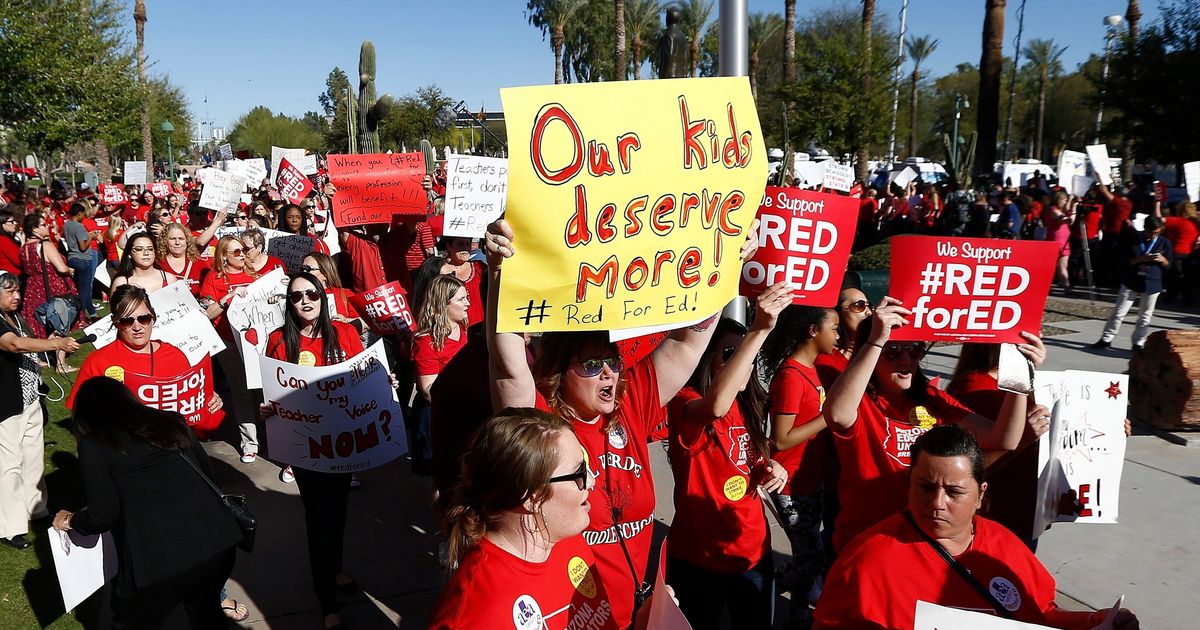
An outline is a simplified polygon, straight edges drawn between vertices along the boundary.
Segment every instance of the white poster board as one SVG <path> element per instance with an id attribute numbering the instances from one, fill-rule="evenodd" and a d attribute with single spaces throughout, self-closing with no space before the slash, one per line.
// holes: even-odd
<path id="1" fill-rule="evenodd" d="M 123 166 L 124 184 L 129 185 L 139 185 L 144 186 L 147 182 L 147 165 L 145 161 L 126 161 Z"/>
<path id="2" fill-rule="evenodd" d="M 205 179 L 202 192 L 199 201 L 199 206 L 214 211 L 235 211 L 245 187 L 245 178 L 240 175 L 214 169 L 210 169 Z"/>
<path id="3" fill-rule="evenodd" d="M 795 160 L 793 167 L 793 176 L 800 180 L 800 188 L 813 189 L 823 184 L 825 176 L 825 163 L 806 160 Z"/>
<path id="4" fill-rule="evenodd" d="M 462 155 L 451 157 L 446 164 L 446 183 L 444 235 L 482 239 L 488 225 L 501 216 L 506 209 L 508 160 L 504 158 L 494 158 Z"/>
<path id="5" fill-rule="evenodd" d="M 282 269 L 275 269 L 246 287 L 246 295 L 232 300 L 226 314 L 245 368 L 248 389 L 260 389 L 262 385 L 259 374 L 259 359 L 265 353 L 267 340 L 270 333 L 283 325 L 285 300 L 280 298 L 272 300 L 272 296 L 282 296 L 286 290 L 287 277 Z"/>
<path id="6" fill-rule="evenodd" d="M 306 175 L 312 175 L 317 173 L 316 155 L 306 155 L 305 149 L 301 148 L 287 148 L 272 146 L 272 151 L 269 175 L 269 180 L 273 183 L 276 179 L 280 162 L 283 158 L 287 158 L 289 162 Z"/>
<path id="7" fill-rule="evenodd" d="M 1113 182 L 1111 173 L 1112 168 L 1107 149 L 1106 144 L 1099 144 L 1086 146 L 1086 152 L 1097 180 L 1107 186 L 1111 186 Z"/>
<path id="8" fill-rule="evenodd" d="M 1005 619 L 994 614 L 977 612 L 942 606 L 918 600 L 916 604 L 913 630 L 1053 630 L 1046 626 Z"/>
<path id="9" fill-rule="evenodd" d="M 1184 163 L 1183 168 L 1184 176 L 1187 194 L 1191 202 L 1195 203 L 1200 202 L 1200 161 Z"/>
<path id="10" fill-rule="evenodd" d="M 246 185 L 247 189 L 256 190 L 262 184 L 268 173 L 266 162 L 264 158 L 251 158 L 253 159 L 242 160 Z"/>
<path id="11" fill-rule="evenodd" d="M 893 183 L 902 189 L 904 189 L 907 185 L 918 177 L 919 173 L 910 166 L 909 166 L 898 172 L 893 171 L 892 173 L 893 177 L 891 183 Z"/>
<path id="12" fill-rule="evenodd" d="M 825 164 L 825 169 L 823 185 L 826 189 L 844 192 L 849 192 L 854 182 L 854 169 L 848 165 L 844 165 L 828 160 Z"/>
<path id="13" fill-rule="evenodd" d="M 1071 194 L 1080 197 L 1085 196 L 1090 190 L 1095 181 L 1092 177 L 1085 175 L 1081 175 L 1075 174 L 1069 181 L 1069 186 L 1066 186 Z"/>
<path id="14" fill-rule="evenodd" d="M 1058 161 L 1057 170 L 1060 184 L 1065 188 L 1069 188 L 1074 176 L 1087 176 L 1088 172 L 1088 157 L 1085 153 L 1069 150 L 1065 150 L 1060 153 Z"/>
<path id="15" fill-rule="evenodd" d="M 206 355 L 215 355 L 225 349 L 225 345 L 196 299 L 191 293 L 186 281 L 179 281 L 150 293 L 150 301 L 157 316 L 153 329 L 152 339 L 176 345 L 187 357 L 190 365 L 194 366 Z M 86 328 L 85 334 L 95 334 L 97 338 L 93 345 L 99 349 L 116 340 L 116 333 L 111 317 L 104 317 Z"/>
<path id="16" fill-rule="evenodd" d="M 50 526 L 47 531 L 46 538 L 50 548 L 64 603 L 64 608 L 68 613 L 102 587 L 107 580 L 114 577 L 117 569 L 116 552 L 110 533 L 100 535 L 84 536 L 75 531 L 61 532 Z"/>
<path id="17" fill-rule="evenodd" d="M 1038 501 L 1033 530 L 1034 537 L 1038 536 L 1053 522 L 1100 523 L 1117 523 L 1120 485 L 1127 439 L 1124 430 L 1128 401 L 1128 375 L 1070 370 L 1064 372 L 1040 371 L 1036 373 L 1035 390 L 1037 402 L 1052 409 L 1051 426 L 1038 442 L 1039 454 Z M 1066 496 L 1073 492 L 1082 511 L 1077 515 L 1061 514 L 1060 505 L 1070 501 Z"/>
<path id="18" fill-rule="evenodd" d="M 260 375 L 265 404 L 273 406 L 275 413 L 266 420 L 267 438 L 273 458 L 300 468 L 324 472 L 353 472 L 378 467 L 404 454 L 408 449 L 402 414 L 388 375 L 388 364 L 381 340 L 362 353 L 343 363 L 320 367 L 300 365 L 263 356 Z"/>

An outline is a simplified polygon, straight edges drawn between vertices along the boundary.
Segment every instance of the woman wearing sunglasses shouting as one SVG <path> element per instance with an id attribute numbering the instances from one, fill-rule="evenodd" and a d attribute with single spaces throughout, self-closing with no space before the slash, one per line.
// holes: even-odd
<path id="1" fill-rule="evenodd" d="M 997 417 L 993 420 L 974 413 L 929 382 L 919 368 L 928 348 L 924 342 L 889 342 L 891 330 L 908 324 L 911 312 L 893 297 L 885 297 L 871 318 L 861 323 L 856 351 L 846 371 L 832 385 L 823 410 L 832 432 L 841 467 L 838 492 L 841 505 L 833 538 L 835 551 L 841 552 L 854 537 L 905 508 L 911 445 L 917 437 L 938 424 L 956 424 L 971 432 L 985 451 L 1012 451 L 1018 446 L 1028 421 L 1040 421 L 1050 413 L 1042 406 L 1027 406 L 1026 395 L 1006 393 Z M 1016 347 L 1037 367 L 1046 357 L 1045 347 L 1036 335 L 1021 333 L 1026 342 Z"/>

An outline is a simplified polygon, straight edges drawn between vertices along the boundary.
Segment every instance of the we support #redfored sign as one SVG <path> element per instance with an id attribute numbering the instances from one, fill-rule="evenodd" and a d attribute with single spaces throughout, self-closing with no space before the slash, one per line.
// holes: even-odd
<path id="1" fill-rule="evenodd" d="M 414 320 L 405 292 L 398 282 L 394 281 L 350 298 L 350 302 L 363 317 L 372 331 L 382 336 L 394 335 L 406 329 L 413 330 Z"/>
<path id="2" fill-rule="evenodd" d="M 281 158 L 275 184 L 281 196 L 294 204 L 298 204 L 305 199 L 313 188 L 312 182 L 295 166 L 285 158 Z"/>
<path id="3" fill-rule="evenodd" d="M 145 405 L 161 410 L 181 413 L 190 428 L 202 439 L 211 435 L 219 426 L 224 416 L 223 409 L 211 414 L 208 406 L 215 394 L 213 389 L 211 359 L 206 356 L 196 365 L 181 373 L 171 376 L 154 376 L 124 372 L 124 383 Z"/>
<path id="4" fill-rule="evenodd" d="M 108 205 L 124 204 L 128 202 L 128 198 L 123 187 L 117 184 L 112 184 L 102 183 L 97 187 L 101 197 L 101 203 Z"/>
<path id="5" fill-rule="evenodd" d="M 742 269 L 740 295 L 755 297 L 768 287 L 780 281 L 788 281 L 795 293 L 794 303 L 830 307 L 836 305 L 854 237 L 858 202 L 850 197 L 793 188 L 767 187 L 759 211 L 759 247 L 753 259 L 745 263 Z"/>
<path id="6" fill-rule="evenodd" d="M 892 340 L 944 341 L 990 343 L 1021 343 L 1020 331 L 1038 333 L 1056 261 L 1058 246 L 1050 241 L 1019 241 L 918 236 L 900 236 L 891 239 L 891 268 L 889 293 L 911 310 L 910 323 L 891 332 Z"/>

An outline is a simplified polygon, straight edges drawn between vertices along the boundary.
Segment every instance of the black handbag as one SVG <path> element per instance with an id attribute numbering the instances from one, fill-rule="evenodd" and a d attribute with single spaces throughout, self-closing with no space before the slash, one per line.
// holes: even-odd
<path id="1" fill-rule="evenodd" d="M 257 528 L 257 519 L 249 510 L 244 496 L 225 494 L 200 470 L 198 466 L 181 452 L 180 455 L 197 474 L 203 479 L 206 484 L 218 497 L 228 512 L 234 519 L 243 533 L 243 540 L 237 545 L 245 551 L 252 552 Z"/>

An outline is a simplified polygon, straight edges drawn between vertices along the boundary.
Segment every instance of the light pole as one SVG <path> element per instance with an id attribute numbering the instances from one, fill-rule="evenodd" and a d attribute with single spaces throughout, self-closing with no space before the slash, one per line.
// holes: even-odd
<path id="1" fill-rule="evenodd" d="M 1102 73 L 1102 79 L 1100 99 L 1100 103 L 1097 115 L 1095 127 L 1095 135 L 1093 144 L 1099 144 L 1103 117 L 1104 103 L 1106 97 L 1107 85 L 1111 47 L 1111 43 L 1115 35 L 1115 30 L 1123 21 L 1122 15 L 1111 15 L 1104 18 L 1104 24 L 1106 28 L 1104 61 Z"/>
<path id="2" fill-rule="evenodd" d="M 721 0 L 719 7 L 719 76 L 746 76 L 748 72 L 748 0 Z M 739 296 L 735 298 L 723 308 L 722 315 L 744 324 L 748 323 L 747 302 Z"/>
<path id="3" fill-rule="evenodd" d="M 960 140 L 959 135 L 960 108 L 970 108 L 969 101 L 965 95 L 959 94 L 955 94 L 955 101 L 954 120 L 952 125 L 951 170 L 957 180 L 958 167 L 959 149 Z"/>
<path id="4" fill-rule="evenodd" d="M 894 86 L 891 124 L 889 138 L 888 163 L 895 163 L 897 157 L 895 153 L 897 119 L 901 72 L 901 67 L 904 62 L 904 42 L 906 35 L 906 20 L 908 4 L 908 0 L 903 0 L 900 15 L 900 29 L 897 47 L 897 57 L 898 61 L 894 73 L 893 82 Z M 912 148 L 908 147 L 909 155 L 912 156 Z"/>
<path id="5" fill-rule="evenodd" d="M 173 159 L 172 138 L 174 127 L 170 121 L 163 121 L 160 128 L 166 133 L 167 143 L 167 151 L 169 163 L 169 177 L 171 181 L 174 181 Z M 151 170 L 153 170 L 153 165 L 150 165 Z"/>

